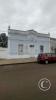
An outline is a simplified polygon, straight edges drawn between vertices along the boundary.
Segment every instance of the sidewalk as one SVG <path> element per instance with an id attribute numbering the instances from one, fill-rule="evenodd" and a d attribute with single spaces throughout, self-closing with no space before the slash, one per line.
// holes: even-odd
<path id="1" fill-rule="evenodd" d="M 12 64 L 25 63 L 32 62 L 36 62 L 36 58 L 34 57 L 30 57 L 32 58 L 25 58 L 13 59 L 0 59 L 0 65 L 7 65 Z"/>

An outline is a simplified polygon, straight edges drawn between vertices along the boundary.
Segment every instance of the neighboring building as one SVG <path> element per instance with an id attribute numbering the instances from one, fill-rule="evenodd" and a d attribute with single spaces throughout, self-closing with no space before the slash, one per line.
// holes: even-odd
<path id="1" fill-rule="evenodd" d="M 8 58 L 18 58 L 22 57 L 20 58 L 30 57 L 34 57 L 38 56 L 39 53 L 45 53 L 50 52 L 50 34 L 45 34 L 39 33 L 33 30 L 23 31 L 11 29 L 10 28 L 9 26 L 8 33 L 8 55 L 9 53 Z"/>
<path id="2" fill-rule="evenodd" d="M 50 52 L 52 53 L 56 53 L 56 39 L 54 38 L 50 38 Z"/>

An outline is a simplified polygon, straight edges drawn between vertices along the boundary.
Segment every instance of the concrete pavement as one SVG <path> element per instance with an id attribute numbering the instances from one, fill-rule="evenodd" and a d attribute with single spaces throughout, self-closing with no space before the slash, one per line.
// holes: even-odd
<path id="1" fill-rule="evenodd" d="M 32 58 L 25 58 L 13 59 L 0 59 L 0 65 L 4 65 L 11 64 L 24 63 L 32 62 L 36 62 L 36 58 L 34 57 L 30 57 Z"/>

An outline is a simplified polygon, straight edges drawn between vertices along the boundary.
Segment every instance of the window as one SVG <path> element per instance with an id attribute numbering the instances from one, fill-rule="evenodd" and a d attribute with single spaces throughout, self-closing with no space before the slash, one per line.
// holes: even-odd
<path id="1" fill-rule="evenodd" d="M 55 55 L 56 53 L 56 47 L 55 49 Z"/>
<path id="2" fill-rule="evenodd" d="M 43 53 L 44 49 L 44 46 L 42 44 L 40 47 L 40 53 Z"/>

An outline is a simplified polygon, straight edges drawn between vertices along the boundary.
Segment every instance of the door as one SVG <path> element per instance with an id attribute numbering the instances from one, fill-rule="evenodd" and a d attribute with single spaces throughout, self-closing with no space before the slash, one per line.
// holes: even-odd
<path id="1" fill-rule="evenodd" d="M 23 54 L 23 44 L 19 44 L 18 47 L 18 54 L 21 55 Z"/>
<path id="2" fill-rule="evenodd" d="M 35 48 L 34 50 L 34 44 L 30 44 L 29 47 L 29 52 L 31 57 L 34 57 Z"/>

